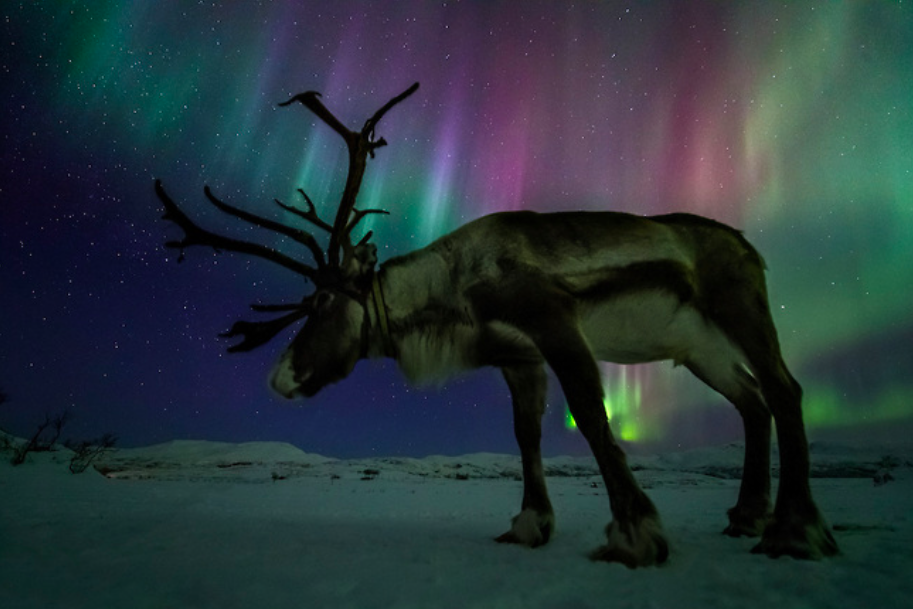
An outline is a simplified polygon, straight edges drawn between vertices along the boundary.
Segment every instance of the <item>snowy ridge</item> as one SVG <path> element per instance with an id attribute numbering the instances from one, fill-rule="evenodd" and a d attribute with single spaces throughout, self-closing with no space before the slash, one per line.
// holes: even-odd
<path id="1" fill-rule="evenodd" d="M 181 479 L 198 480 L 255 481 L 259 478 L 268 479 L 263 475 L 265 470 L 270 470 L 266 475 L 271 477 L 274 473 L 287 477 L 332 460 L 318 455 L 306 453 L 290 444 L 281 442 L 250 442 L 237 444 L 207 441 L 176 440 L 166 443 L 145 447 L 119 450 L 100 459 L 94 466 L 97 471 L 108 478 L 177 480 Z M 280 468 L 286 474 L 278 474 Z"/>
<path id="2" fill-rule="evenodd" d="M 248 482 L 264 482 L 301 477 L 372 480 L 381 476 L 390 480 L 429 479 L 478 480 L 489 479 L 521 480 L 521 468 L 519 455 L 480 453 L 457 456 L 436 455 L 419 458 L 397 456 L 348 459 L 337 459 L 307 452 L 285 442 L 254 442 L 236 443 L 190 440 L 174 440 L 146 447 L 119 449 L 103 456 L 94 463 L 94 470 L 111 479 L 202 480 Z M 674 482 L 679 474 L 682 484 L 690 484 L 688 475 L 723 480 L 740 480 L 745 445 L 737 443 L 677 452 L 629 456 L 629 464 L 644 486 Z M 913 467 L 913 443 L 877 444 L 814 442 L 810 445 L 813 478 L 869 478 L 879 480 L 894 470 Z M 551 478 L 599 478 L 598 469 L 592 457 L 559 456 L 544 459 L 545 474 Z M 29 455 L 30 460 L 68 461 L 73 452 L 59 445 L 53 452 Z M 774 444 L 772 456 L 772 473 L 777 477 L 779 466 L 777 450 Z M 24 440 L 4 434 L 5 445 L 22 444 Z"/>
<path id="3" fill-rule="evenodd" d="M 246 482 L 263 482 L 302 477 L 321 477 L 371 480 L 382 476 L 386 479 L 397 480 L 422 478 L 463 480 L 476 479 L 521 479 L 520 457 L 512 455 L 481 453 L 460 456 L 382 457 L 342 460 L 305 452 L 287 443 L 273 442 L 252 442 L 237 444 L 179 440 L 143 448 L 123 449 L 106 456 L 95 465 L 96 470 L 109 478 L 126 479 L 197 480 L 205 479 Z M 740 442 L 723 446 L 629 458 L 631 466 L 645 487 L 676 482 L 688 484 L 688 475 L 727 480 L 740 480 L 744 448 Z M 812 447 L 812 476 L 818 478 L 875 478 L 893 470 L 913 466 L 913 445 L 897 445 L 869 447 L 815 442 Z M 593 458 L 564 456 L 544 459 L 547 477 L 578 478 L 598 477 L 599 473 Z M 774 449 L 773 470 L 777 475 L 778 459 Z"/>

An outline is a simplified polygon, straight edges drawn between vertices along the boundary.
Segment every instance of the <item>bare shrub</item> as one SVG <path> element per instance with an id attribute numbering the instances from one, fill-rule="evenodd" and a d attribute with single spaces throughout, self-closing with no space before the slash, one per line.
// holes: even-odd
<path id="1" fill-rule="evenodd" d="M 58 442 L 63 428 L 70 419 L 69 410 L 53 417 L 49 414 L 46 414 L 43 422 L 39 424 L 35 432 L 29 440 L 14 449 L 11 461 L 12 465 L 21 465 L 25 460 L 29 452 L 46 452 L 53 451 Z"/>
<path id="2" fill-rule="evenodd" d="M 71 473 L 77 474 L 85 471 L 92 462 L 107 453 L 116 450 L 114 446 L 118 438 L 113 433 L 107 433 L 96 439 L 78 442 L 68 441 L 64 444 L 74 453 L 69 464 L 69 469 Z"/>

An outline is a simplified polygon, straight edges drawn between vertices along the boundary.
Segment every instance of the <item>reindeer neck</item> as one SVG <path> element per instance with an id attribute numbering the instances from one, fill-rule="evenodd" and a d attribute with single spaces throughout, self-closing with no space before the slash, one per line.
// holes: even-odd
<path id="1" fill-rule="evenodd" d="M 465 360 L 467 341 L 471 340 L 474 325 L 467 306 L 459 300 L 459 292 L 453 284 L 447 261 L 433 250 L 425 249 L 383 263 L 376 276 L 379 293 L 373 291 L 369 300 L 368 313 L 371 326 L 369 357 L 393 357 L 410 379 L 420 381 L 432 377 L 444 376 L 469 364 Z M 381 306 L 385 308 L 389 340 L 385 337 L 382 327 L 384 318 Z"/>

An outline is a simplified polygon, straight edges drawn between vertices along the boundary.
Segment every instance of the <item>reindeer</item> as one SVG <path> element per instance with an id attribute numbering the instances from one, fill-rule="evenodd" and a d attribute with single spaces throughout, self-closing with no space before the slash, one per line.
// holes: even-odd
<path id="1" fill-rule="evenodd" d="M 206 186 L 204 194 L 222 212 L 297 241 L 310 251 L 315 263 L 307 264 L 263 245 L 221 236 L 196 225 L 155 181 L 155 191 L 166 209 L 163 217 L 183 229 L 183 239 L 165 243 L 175 249 L 203 246 L 260 257 L 280 265 L 311 281 L 316 289 L 296 304 L 252 305 L 258 311 L 284 313 L 270 321 L 238 321 L 224 336 L 242 338 L 229 351 L 248 351 L 263 345 L 295 321 L 307 320 L 270 375 L 271 388 L 286 398 L 313 395 L 348 376 L 361 358 L 394 358 L 410 381 L 421 381 L 490 365 L 500 369 L 512 395 L 515 434 L 522 460 L 523 493 L 520 511 L 498 542 L 537 547 L 547 543 L 556 527 L 540 453 L 541 419 L 546 406 L 547 364 L 562 387 L 571 412 L 596 459 L 609 496 L 612 519 L 606 529 L 607 542 L 591 554 L 592 559 L 619 562 L 631 568 L 662 563 L 668 559 L 668 545 L 657 510 L 635 480 L 607 421 L 597 360 L 626 364 L 673 359 L 734 404 L 743 419 L 746 446 L 742 481 L 736 504 L 728 512 L 727 536 L 762 536 L 753 552 L 813 559 L 838 554 L 838 548 L 810 493 L 808 448 L 801 411 L 802 390 L 783 362 L 767 299 L 764 260 L 738 230 L 707 218 L 681 213 L 649 217 L 613 212 L 575 212 L 540 214 L 527 211 L 495 213 L 471 222 L 425 247 L 377 266 L 377 251 L 369 233 L 354 243 L 351 232 L 366 215 L 385 212 L 373 209 L 356 210 L 355 203 L 368 158 L 388 142 L 375 138 L 375 128 L 386 112 L 418 90 L 418 82 L 386 103 L 355 132 L 344 126 L 311 90 L 279 105 L 302 104 L 343 138 L 350 157 L 345 189 L 332 224 L 320 218 L 309 196 L 300 189 L 306 210 L 276 202 L 285 210 L 330 235 L 325 252 L 311 232 L 243 211 L 220 200 Z M 775 508 L 770 505 L 771 417 L 776 425 L 782 468 Z"/>

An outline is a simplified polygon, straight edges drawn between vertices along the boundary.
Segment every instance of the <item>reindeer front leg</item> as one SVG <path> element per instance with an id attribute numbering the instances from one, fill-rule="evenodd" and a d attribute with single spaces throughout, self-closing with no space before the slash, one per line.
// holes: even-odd
<path id="1" fill-rule="evenodd" d="M 606 529 L 607 544 L 597 549 L 591 556 L 595 560 L 619 562 L 631 568 L 660 564 L 668 558 L 668 547 L 657 510 L 635 480 L 627 464 L 624 452 L 616 442 L 610 429 L 604 407 L 602 385 L 597 365 L 583 337 L 573 328 L 565 328 L 562 332 L 549 337 L 539 346 L 560 382 L 577 425 L 592 449 L 608 491 L 613 519 Z"/>
<path id="2" fill-rule="evenodd" d="M 586 340 L 578 327 L 576 303 L 572 296 L 550 283 L 547 278 L 537 274 L 515 273 L 495 286 L 480 287 L 474 294 L 478 312 L 483 319 L 498 318 L 521 330 L 534 344 L 558 378 L 578 427 L 591 447 L 608 491 L 613 520 L 606 529 L 608 543 L 592 554 L 593 559 L 623 563 L 629 567 L 648 566 L 664 562 L 668 556 L 668 545 L 665 539 L 657 510 L 638 485 L 627 465 L 624 453 L 615 441 L 609 426 L 604 406 L 604 396 L 599 369 Z"/>
<path id="3" fill-rule="evenodd" d="M 549 499 L 543 470 L 540 447 L 541 433 L 541 420 L 545 407 L 547 380 L 543 365 L 539 363 L 502 368 L 502 372 L 511 392 L 513 405 L 514 431 L 521 452 L 524 490 L 520 513 L 513 518 L 511 529 L 497 538 L 497 542 L 522 544 L 531 547 L 537 547 L 548 542 L 554 528 L 554 513 Z"/>

